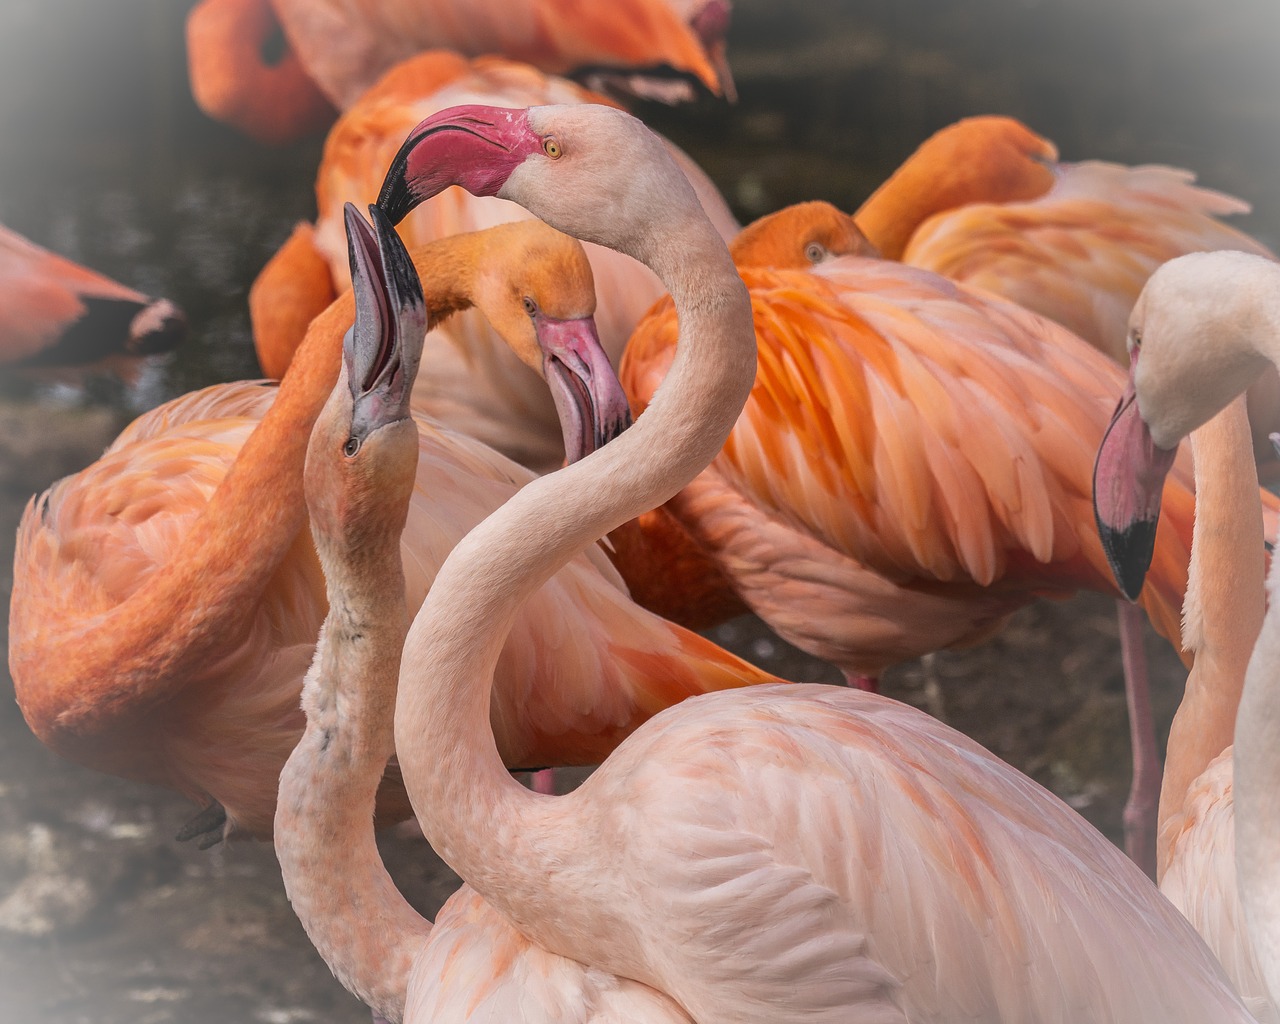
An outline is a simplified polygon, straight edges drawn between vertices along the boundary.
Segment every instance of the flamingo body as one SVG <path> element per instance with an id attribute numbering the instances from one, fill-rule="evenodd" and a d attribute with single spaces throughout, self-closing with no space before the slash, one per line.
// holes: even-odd
<path id="1" fill-rule="evenodd" d="M 1217 218 L 1249 212 L 1247 202 L 1195 185 L 1192 172 L 1158 165 L 1130 167 L 1101 161 L 1057 164 L 1054 184 L 1043 196 L 1018 202 L 968 204 L 925 220 L 910 237 L 902 261 L 932 270 L 953 280 L 992 291 L 1063 325 L 1120 364 L 1127 361 L 1124 345 L 1129 314 L 1145 282 L 1159 265 L 1184 253 L 1227 249 L 1270 255 L 1263 245 Z"/>
<path id="2" fill-rule="evenodd" d="M 946 726 L 890 700 L 831 687 L 762 688 L 688 700 L 641 726 L 577 791 L 559 798 L 525 792 L 502 770 L 486 728 L 490 673 L 511 616 L 556 567 L 601 535 L 678 492 L 722 450 L 751 391 L 757 362 L 750 296 L 721 242 L 659 143 L 635 120 L 606 108 L 566 107 L 511 111 L 471 106 L 433 116 L 416 129 L 387 175 L 380 206 L 398 212 L 451 179 L 516 199 L 558 228 L 633 252 L 660 273 L 680 311 L 678 354 L 662 387 L 630 429 L 589 457 L 533 482 L 468 535 L 451 553 L 405 639 L 395 713 L 395 740 L 416 815 L 440 856 L 524 934 L 550 950 L 668 993 L 697 1021 L 1079 1021 L 1249 1020 L 1203 943 L 1134 866 L 1061 803 Z M 422 754 L 428 749 L 448 751 L 435 767 Z"/>
<path id="3" fill-rule="evenodd" d="M 843 257 L 810 272 L 741 270 L 751 290 L 759 356 L 753 395 L 719 458 L 666 506 L 728 578 L 746 603 L 791 642 L 858 675 L 878 675 L 885 667 L 941 647 L 973 643 L 993 633 L 1011 611 L 1039 595 L 1114 589 L 1105 557 L 1088 520 L 1092 454 L 1121 386 L 1121 372 L 1053 324 L 1000 300 L 955 285 L 926 272 L 883 261 Z M 1188 555 L 1191 497 L 1185 482 L 1170 499 L 1176 517 L 1160 536 L 1157 584 L 1143 595 L 1158 630 L 1176 638 Z M 637 410 L 646 407 L 672 360 L 677 325 L 668 302 L 644 322 L 633 337 L 619 374 Z"/>
<path id="4" fill-rule="evenodd" d="M 180 310 L 168 300 L 155 300 L 40 247 L 0 225 L 0 365 L 43 367 L 93 364 L 116 357 L 142 356 L 165 351 L 177 345 L 186 334 L 186 321 Z"/>
<path id="5" fill-rule="evenodd" d="M 205 389 L 142 415 L 90 468 L 61 481 L 29 504 L 19 529 L 10 615 L 9 663 L 18 701 L 35 734 L 59 753 L 91 767 L 178 789 L 201 803 L 220 802 L 232 829 L 269 834 L 279 771 L 303 725 L 297 697 L 326 607 L 323 577 L 307 534 L 301 472 L 307 437 L 337 371 L 334 359 L 354 309 L 349 293 L 319 317 L 280 386 L 252 382 Z M 638 721 L 688 694 L 745 678 L 773 681 L 710 643 L 636 607 L 602 551 L 593 551 L 549 589 L 541 611 L 521 626 L 506 664 L 512 689 L 495 703 L 493 726 L 516 767 L 598 762 Z M 412 507 L 405 535 L 406 594 L 412 608 L 422 601 L 440 563 L 461 536 L 532 478 L 530 473 L 485 446 L 424 419 Z M 457 253 L 499 237 L 510 274 L 569 245 L 582 270 L 560 276 L 590 290 L 585 258 L 574 242 L 535 221 L 437 243 L 418 251 L 437 303 L 462 301 Z M 475 283 L 469 301 L 483 302 L 494 317 L 534 334 L 519 295 L 497 287 L 493 303 Z M 393 778 L 380 809 L 383 821 L 404 816 L 407 808 Z M 551 236 L 553 248 L 528 248 L 528 238 Z M 538 293 L 542 306 L 553 313 L 558 295 Z M 496 260 L 488 270 L 505 281 Z"/>
<path id="6" fill-rule="evenodd" d="M 646 70 L 663 64 L 692 75 L 717 94 L 731 85 L 722 53 L 730 5 L 724 0 L 622 0 L 610 5 L 585 4 L 571 0 L 467 0 L 304 0 L 273 0 L 288 39 L 309 72 L 338 108 L 347 109 L 390 66 L 425 50 L 446 49 L 470 56 L 501 54 L 559 75 L 581 67 Z M 699 17 L 705 8 L 715 8 L 720 18 Z"/>
<path id="7" fill-rule="evenodd" d="M 435 52 L 416 55 L 387 72 L 335 125 L 328 137 L 316 184 L 318 219 L 314 229 L 295 236 L 262 272 L 250 296 L 255 338 L 264 368 L 286 365 L 308 321 L 350 286 L 342 218 L 343 202 L 367 203 L 377 198 L 381 169 L 390 162 L 408 129 L 432 112 L 463 101 L 514 104 L 599 102 L 601 98 L 577 85 L 516 62 L 490 57 L 469 61 L 453 53 Z M 417 408 L 542 471 L 559 465 L 563 455 L 555 413 L 545 385 L 513 356 L 480 314 L 464 310 L 430 335 L 425 359 L 435 369 L 418 382 Z M 616 364 L 635 324 L 664 290 L 652 273 L 638 262 L 606 248 L 587 244 L 597 295 L 596 318 L 604 348 Z M 519 206 L 496 198 L 478 198 L 453 188 L 417 209 L 399 228 L 409 248 L 436 239 L 529 217 Z M 714 185 L 687 156 L 671 148 L 725 237 L 738 228 Z M 296 310 L 287 321 L 281 310 Z"/>

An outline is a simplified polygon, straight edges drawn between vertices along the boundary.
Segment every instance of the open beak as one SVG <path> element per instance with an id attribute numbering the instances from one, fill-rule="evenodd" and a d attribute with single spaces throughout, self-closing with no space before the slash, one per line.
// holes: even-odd
<path id="1" fill-rule="evenodd" d="M 539 314 L 534 317 L 534 324 L 543 358 L 543 372 L 551 391 L 561 425 L 568 463 L 575 462 L 606 444 L 630 426 L 631 420 L 627 398 L 600 343 L 593 316 L 562 320 Z"/>
<path id="2" fill-rule="evenodd" d="M 380 427 L 408 417 L 411 392 L 423 348 L 426 325 L 425 303 L 417 272 L 397 233 L 381 210 L 371 205 L 372 228 L 350 202 L 344 206 L 352 281 L 356 307 L 355 322 L 344 343 L 344 357 L 353 401 L 352 436 L 362 438 Z"/>
<path id="3" fill-rule="evenodd" d="M 1119 587 L 1129 600 L 1136 600 L 1140 593 L 1152 558 L 1164 482 L 1177 450 L 1164 450 L 1155 444 L 1139 410 L 1131 369 L 1129 382 L 1100 445 L 1094 469 L 1093 490 L 1095 518 L 1103 547 Z"/>
<path id="4" fill-rule="evenodd" d="M 541 140 L 528 125 L 527 110 L 471 104 L 447 108 L 425 119 L 411 131 L 387 171 L 376 205 L 397 225 L 414 208 L 452 185 L 460 185 L 476 196 L 495 196 L 512 172 L 532 153 L 541 151 Z"/>

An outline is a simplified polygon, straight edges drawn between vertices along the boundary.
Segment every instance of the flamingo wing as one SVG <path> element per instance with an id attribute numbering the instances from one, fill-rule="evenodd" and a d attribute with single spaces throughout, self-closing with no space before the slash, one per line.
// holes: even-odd
<path id="1" fill-rule="evenodd" d="M 1262 245 L 1218 218 L 1249 212 L 1249 204 L 1222 193 L 1196 186 L 1191 172 L 1155 165 L 1131 167 L 1098 161 L 1059 165 L 1057 182 L 1047 194 L 1029 202 L 969 205 L 932 217 L 916 230 L 903 256 L 904 262 L 934 271 L 959 282 L 988 289 L 1062 324 L 1120 363 L 1127 363 L 1125 343 L 1129 313 L 1149 275 L 1163 262 L 1188 252 L 1227 249 L 1271 255 Z"/>
<path id="2" fill-rule="evenodd" d="M 116 354 L 142 355 L 163 351 L 176 345 L 185 334 L 185 320 L 174 305 L 166 300 L 155 300 L 43 248 L 0 225 L 0 364 L 21 363 L 28 365 L 75 365 L 91 363 Z"/>
<path id="3" fill-rule="evenodd" d="M 759 350 L 757 379 L 748 404 L 718 460 L 673 504 L 704 543 L 745 566 L 761 562 L 764 528 L 785 546 L 772 559 L 808 562 L 807 575 L 823 577 L 840 557 L 922 596 L 937 594 L 939 582 L 994 601 L 1000 593 L 1068 593 L 1081 586 L 1111 592 L 1114 586 L 1089 513 L 1093 455 L 1124 381 L 1118 369 L 1060 327 L 1006 302 L 899 264 L 845 256 L 813 272 L 743 270 L 751 290 Z M 1144 597 L 1159 630 L 1177 638 L 1191 531 L 1190 475 L 1185 460 L 1166 494 L 1168 517 L 1156 550 L 1162 574 Z M 673 354 L 676 324 L 666 304 L 637 330 L 620 373 L 630 396 L 643 408 L 662 378 Z"/>
<path id="4" fill-rule="evenodd" d="M 1124 856 L 1069 808 L 970 740 L 913 708 L 877 696 L 823 686 L 747 689 L 727 701 L 696 698 L 645 727 L 619 752 L 629 754 L 613 774 L 593 776 L 583 787 L 606 788 L 625 777 L 628 797 L 601 805 L 619 831 L 660 807 L 665 827 L 622 840 L 627 874 L 654 894 L 653 923 L 638 925 L 665 977 L 687 979 L 670 989 L 698 1021 L 753 1019 L 780 1002 L 807 1010 L 811 1019 L 839 1021 L 1128 1021 L 1185 1018 L 1186 1005 L 1222 1008 L 1221 1019 L 1238 1019 L 1216 963 L 1186 923 Z M 722 936 L 746 937 L 727 956 Z"/>

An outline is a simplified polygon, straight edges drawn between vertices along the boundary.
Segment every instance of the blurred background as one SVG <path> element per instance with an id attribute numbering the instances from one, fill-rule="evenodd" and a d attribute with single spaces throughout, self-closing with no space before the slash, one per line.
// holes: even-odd
<path id="1" fill-rule="evenodd" d="M 1056 142 L 1063 158 L 1167 163 L 1195 171 L 1201 182 L 1254 204 L 1240 225 L 1274 248 L 1280 244 L 1280 12 L 1273 0 L 840 0 L 735 0 L 728 52 L 741 97 L 733 108 L 707 98 L 684 108 L 638 105 L 634 111 L 686 149 L 707 170 L 743 221 L 793 201 L 823 197 L 850 211 L 930 132 L 967 114 L 1010 113 Z M 298 220 L 315 216 L 313 185 L 322 139 L 273 150 L 254 143 L 198 113 L 185 79 L 184 0 L 0 0 L 0 221 L 52 249 L 187 310 L 192 337 L 130 389 L 109 378 L 76 388 L 9 375 L 0 380 L 0 573 L 7 602 L 14 528 L 29 495 L 93 460 L 131 415 L 199 385 L 257 375 L 244 300 L 253 277 Z M 191 808 L 174 796 L 83 771 L 46 753 L 25 730 L 6 675 L 0 690 L 0 1021 L 66 1022 L 365 1021 L 368 1014 L 340 989 L 311 949 L 286 904 L 269 848 L 247 842 L 201 854 L 171 841 Z M 1083 599 L 1024 612 L 1001 638 L 978 651 L 937 656 L 935 667 L 949 720 L 1063 795 L 1113 836 L 1128 779 L 1128 751 L 1112 610 L 1107 601 Z M 383 844 L 394 871 L 423 911 L 431 912 L 456 884 L 417 842 L 392 835 Z M 744 619 L 715 634 L 744 654 L 796 679 L 836 678 Z M 1184 676 L 1171 651 L 1151 640 L 1165 728 Z M 919 699 L 922 672 L 907 665 L 886 678 L 887 693 Z"/>

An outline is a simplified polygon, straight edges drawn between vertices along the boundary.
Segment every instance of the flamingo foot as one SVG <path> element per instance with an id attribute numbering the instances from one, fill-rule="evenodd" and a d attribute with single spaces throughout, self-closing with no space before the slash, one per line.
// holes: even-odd
<path id="1" fill-rule="evenodd" d="M 1156 821 L 1162 770 L 1158 757 L 1153 716 L 1151 710 L 1146 656 L 1143 641 L 1145 613 L 1136 605 L 1118 600 L 1117 606 L 1133 756 L 1133 772 L 1131 788 L 1123 813 L 1126 854 L 1154 880 L 1156 872 Z"/>
<path id="2" fill-rule="evenodd" d="M 879 688 L 878 677 L 874 676 L 857 675 L 847 671 L 844 671 L 846 682 L 849 687 L 867 692 L 876 693 L 880 693 Z"/>
<path id="3" fill-rule="evenodd" d="M 181 843 L 196 840 L 198 849 L 204 850 L 220 843 L 224 839 L 227 820 L 226 811 L 216 799 L 180 827 L 174 838 Z"/>

